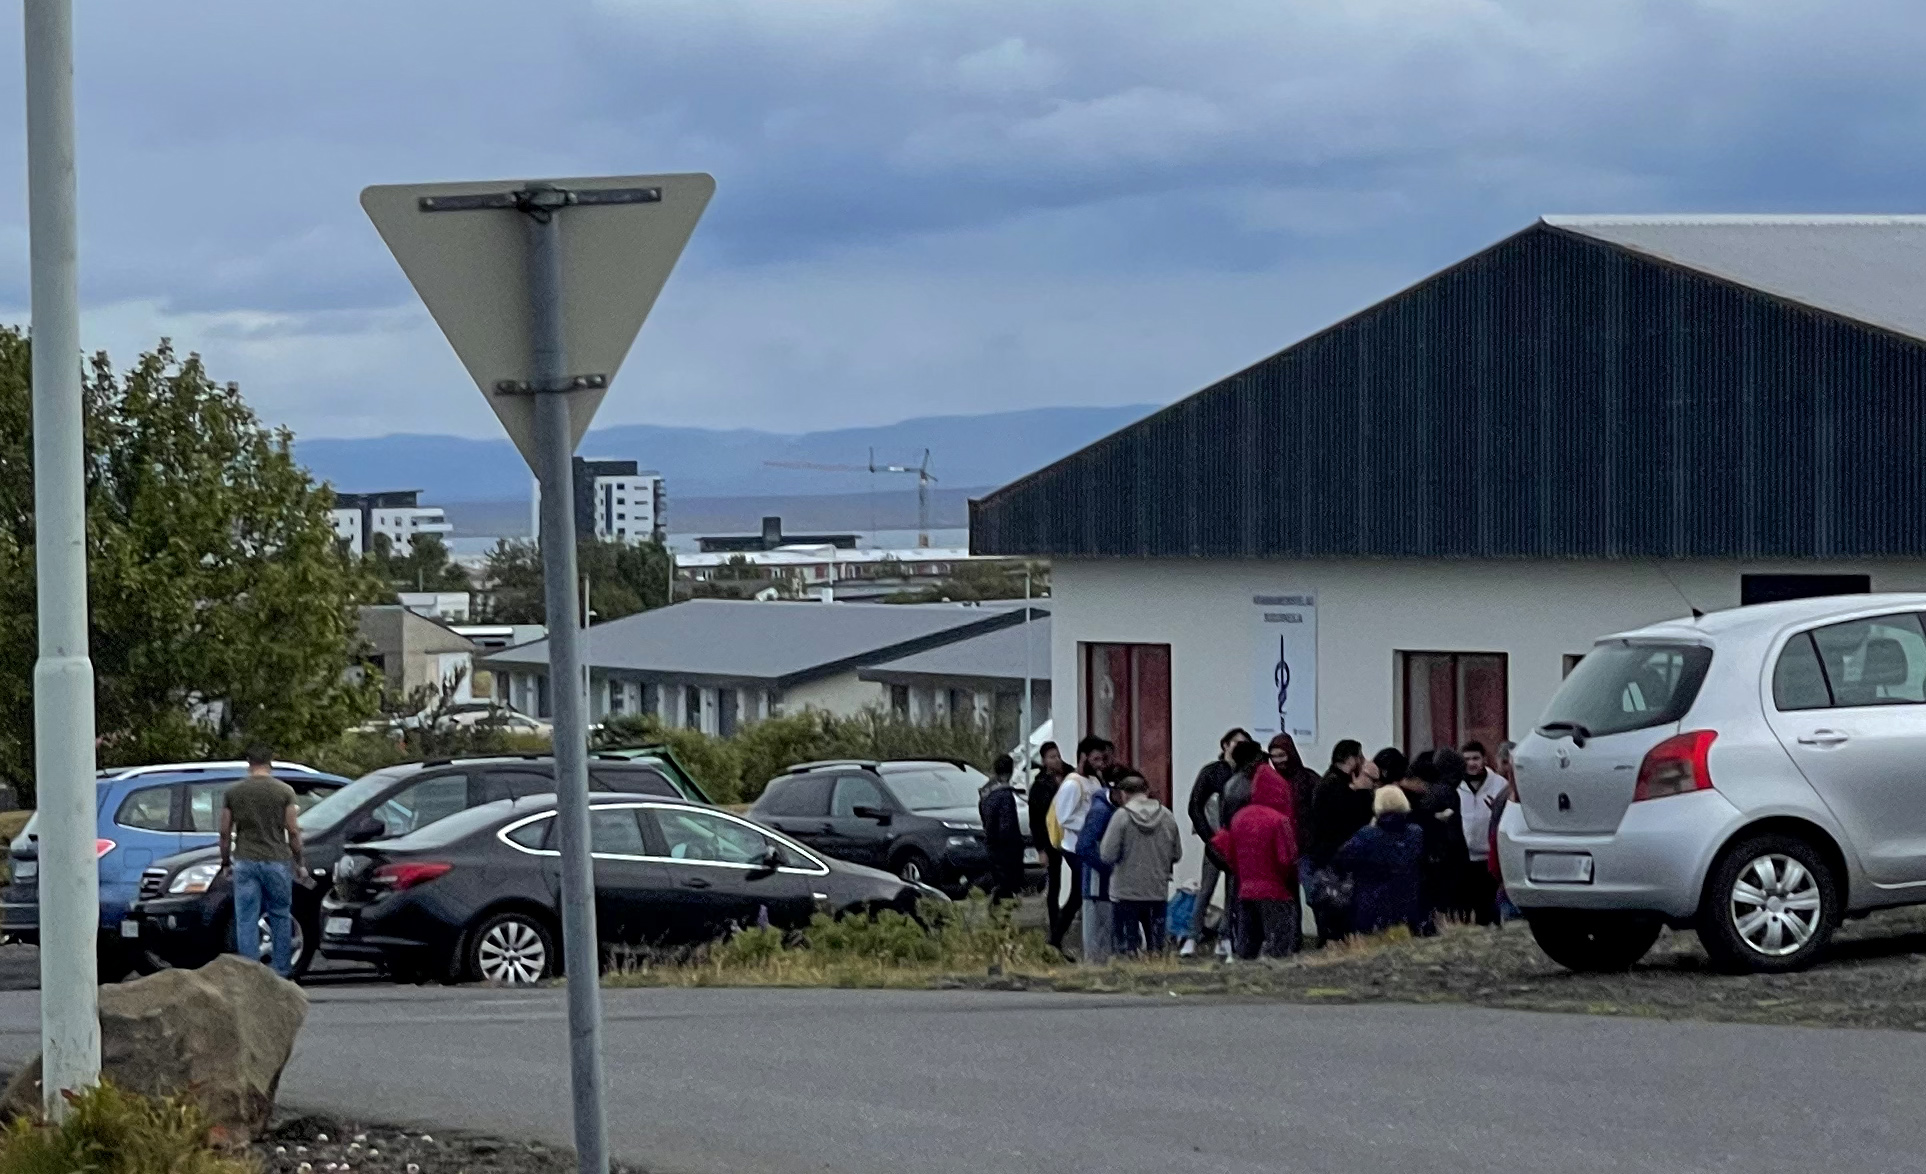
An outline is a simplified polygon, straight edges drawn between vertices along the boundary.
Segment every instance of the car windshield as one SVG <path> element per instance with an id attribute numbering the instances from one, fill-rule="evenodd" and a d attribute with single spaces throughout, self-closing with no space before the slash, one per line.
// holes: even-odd
<path id="1" fill-rule="evenodd" d="M 902 770 L 885 770 L 883 777 L 892 793 L 909 810 L 917 812 L 976 806 L 981 788 L 988 778 L 973 768 L 939 764 Z"/>
<path id="2" fill-rule="evenodd" d="M 418 768 L 412 765 L 381 769 L 364 776 L 326 796 L 299 816 L 298 824 L 304 834 L 312 835 L 326 833 L 334 828 L 367 800 L 372 798 L 399 777 Z"/>
<path id="3" fill-rule="evenodd" d="M 1665 725 L 1680 720 L 1691 705 L 1703 681 L 1712 656 L 1711 649 L 1699 645 L 1620 642 L 1596 646 L 1573 669 L 1547 707 L 1539 728 L 1553 735 L 1575 733 L 1583 737 L 1596 737 Z"/>

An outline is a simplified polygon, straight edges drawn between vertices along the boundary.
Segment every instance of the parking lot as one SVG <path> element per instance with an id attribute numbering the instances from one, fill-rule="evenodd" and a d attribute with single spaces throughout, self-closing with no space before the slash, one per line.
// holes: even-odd
<path id="1" fill-rule="evenodd" d="M 1806 1174 L 1816 1153 L 1841 1174 L 1912 1168 L 1926 1142 L 1926 1124 L 1913 1109 L 1914 1075 L 1926 1061 L 1926 1036 L 1529 1014 L 1460 1007 L 1327 1007 L 1214 1000 L 963 992 L 611 990 L 604 1032 L 614 1155 L 653 1170 L 713 1174 L 1009 1170 L 1270 1172 L 1283 1169 L 1334 1174 L 1437 1168 L 1441 1156 L 1494 1174 L 1647 1170 Z M 282 1103 L 301 1110 L 562 1143 L 568 1141 L 566 1031 L 560 990 L 314 985 L 309 1022 L 282 1083 Z M 36 995 L 0 992 L 0 1063 L 15 1064 L 37 1046 Z"/>

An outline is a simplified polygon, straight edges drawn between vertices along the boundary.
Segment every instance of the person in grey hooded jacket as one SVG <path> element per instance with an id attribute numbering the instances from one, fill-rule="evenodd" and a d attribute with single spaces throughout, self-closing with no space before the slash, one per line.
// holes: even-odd
<path id="1" fill-rule="evenodd" d="M 1122 953 L 1162 953 L 1165 943 L 1168 892 L 1173 869 L 1182 856 L 1181 834 L 1173 814 L 1148 793 L 1149 785 L 1142 775 L 1133 771 L 1121 779 L 1116 787 L 1125 804 L 1110 820 L 1099 849 L 1101 859 L 1112 865 L 1110 890 L 1113 904 L 1116 938 Z"/>

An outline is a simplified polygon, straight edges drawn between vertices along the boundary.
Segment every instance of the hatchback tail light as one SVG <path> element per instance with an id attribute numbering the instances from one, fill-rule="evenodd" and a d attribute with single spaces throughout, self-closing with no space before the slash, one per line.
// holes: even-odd
<path id="1" fill-rule="evenodd" d="M 115 849 L 117 845 L 115 841 L 104 838 L 97 838 L 95 842 L 96 860 L 100 859 Z"/>
<path id="2" fill-rule="evenodd" d="M 373 885 L 398 891 L 431 881 L 451 871 L 453 865 L 445 862 L 405 862 L 381 865 L 375 869 L 368 882 Z"/>
<path id="3" fill-rule="evenodd" d="M 1712 789 L 1713 784 L 1708 765 L 1709 750 L 1717 735 L 1713 730 L 1700 730 L 1680 734 L 1662 741 L 1647 753 L 1640 766 L 1633 798 L 1635 802 Z"/>

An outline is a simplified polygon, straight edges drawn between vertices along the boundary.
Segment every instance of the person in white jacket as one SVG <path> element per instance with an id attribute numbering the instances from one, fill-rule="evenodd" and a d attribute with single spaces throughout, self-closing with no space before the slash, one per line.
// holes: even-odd
<path id="1" fill-rule="evenodd" d="M 1059 844 L 1069 875 L 1069 884 L 1063 907 L 1067 921 L 1082 905 L 1083 876 L 1086 862 L 1076 855 L 1076 846 L 1093 798 L 1104 785 L 1102 777 L 1110 765 L 1112 744 L 1099 736 L 1089 735 L 1077 743 L 1076 770 L 1065 777 L 1054 800 L 1053 811 L 1062 834 Z"/>
<path id="2" fill-rule="evenodd" d="M 1496 882 L 1489 869 L 1489 831 L 1493 808 L 1510 783 L 1505 777 L 1488 768 L 1485 747 L 1473 739 L 1460 748 L 1465 764 L 1465 778 L 1459 785 L 1461 819 L 1468 855 L 1465 873 L 1461 881 L 1463 900 L 1479 925 L 1495 924 L 1498 918 Z"/>

